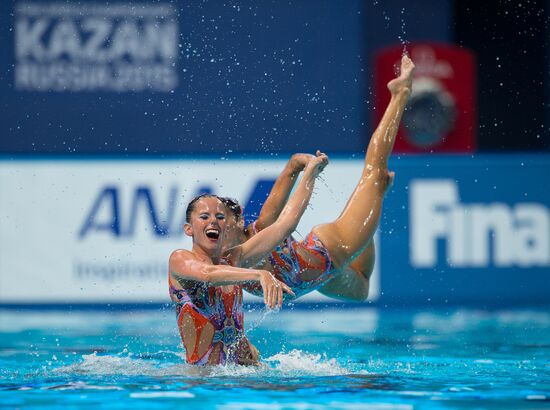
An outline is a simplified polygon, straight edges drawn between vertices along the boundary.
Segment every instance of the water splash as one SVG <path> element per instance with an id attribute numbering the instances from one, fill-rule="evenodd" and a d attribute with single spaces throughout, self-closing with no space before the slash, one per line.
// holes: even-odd
<path id="1" fill-rule="evenodd" d="M 199 367 L 183 363 L 177 353 L 172 353 L 177 359 L 177 365 L 172 361 L 168 363 L 155 360 L 146 360 L 129 355 L 125 356 L 117 355 L 100 355 L 96 353 L 82 356 L 82 361 L 54 369 L 52 373 L 60 375 L 129 376 L 141 376 L 164 377 L 168 376 L 241 377 L 251 376 L 255 377 L 276 376 L 290 377 L 301 376 L 328 376 L 350 374 L 350 370 L 340 366 L 335 358 L 329 358 L 324 354 L 312 354 L 297 350 L 293 350 L 288 353 L 279 353 L 265 359 L 257 366 L 244 366 L 232 364 L 221 366 Z"/>
<path id="2" fill-rule="evenodd" d="M 113 375 L 140 376 L 146 375 L 151 376 L 164 376 L 183 375 L 190 366 L 182 363 L 181 364 L 161 365 L 159 361 L 155 360 L 147 360 L 133 357 L 130 354 L 126 356 L 116 355 L 99 355 L 95 352 L 88 355 L 82 355 L 82 361 L 54 369 L 53 372 L 57 374 L 82 375 L 94 375 L 109 376 Z M 180 361 L 181 359 L 177 353 L 171 353 Z"/>
<path id="3" fill-rule="evenodd" d="M 268 316 L 274 313 L 279 311 L 279 308 L 277 306 L 273 309 L 269 309 L 266 307 L 262 312 L 260 316 L 251 321 L 251 323 L 247 326 L 246 333 L 247 334 L 260 327 L 260 326 Z"/>
<path id="4" fill-rule="evenodd" d="M 310 354 L 296 349 L 286 353 L 279 353 L 265 359 L 266 362 L 275 364 L 274 370 L 289 376 L 315 375 L 316 376 L 329 376 L 349 374 L 350 371 L 340 366 L 335 359 L 328 359 L 326 355 L 316 354 Z"/>
<path id="5" fill-rule="evenodd" d="M 402 55 L 408 55 L 407 45 L 410 43 L 406 38 L 407 37 L 406 28 L 406 23 L 404 15 L 405 15 L 405 7 L 403 7 L 400 12 L 401 27 L 401 34 L 397 36 L 399 40 L 403 47 Z"/>
<path id="6" fill-rule="evenodd" d="M 407 40 L 406 21 L 405 22 L 406 7 L 402 7 L 400 13 L 400 27 L 401 33 L 397 37 L 399 41 L 403 47 L 403 54 L 408 55 L 407 45 L 411 42 Z M 386 27 L 388 30 L 390 27 L 391 17 L 383 6 L 381 6 L 379 2 L 375 0 L 372 4 L 376 7 L 380 6 L 382 9 L 381 11 L 383 20 L 385 21 Z"/>

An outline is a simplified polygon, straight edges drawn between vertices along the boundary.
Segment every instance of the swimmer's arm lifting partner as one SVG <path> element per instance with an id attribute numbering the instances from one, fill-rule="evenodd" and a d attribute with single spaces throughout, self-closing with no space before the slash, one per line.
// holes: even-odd
<path id="1" fill-rule="evenodd" d="M 300 153 L 296 153 L 290 158 L 285 167 L 276 180 L 261 210 L 258 218 L 256 222 L 256 229 L 259 231 L 273 224 L 278 218 L 283 209 L 296 182 L 300 173 L 315 156 L 310 154 Z M 250 225 L 247 229 L 251 229 Z"/>
<path id="2" fill-rule="evenodd" d="M 304 169 L 304 173 L 295 191 L 285 205 L 278 218 L 274 223 L 262 230 L 242 244 L 228 251 L 229 257 L 236 265 L 246 267 L 254 266 L 278 245 L 281 241 L 292 233 L 296 228 L 308 204 L 312 194 L 316 177 L 321 173 L 328 163 L 328 157 L 318 150 L 316 156 L 310 161 Z"/>
<path id="3" fill-rule="evenodd" d="M 282 292 L 284 291 L 294 296 L 293 291 L 286 285 L 275 278 L 270 272 L 263 270 L 251 269 L 234 267 L 229 265 L 213 265 L 199 260 L 192 252 L 180 249 L 175 251 L 170 255 L 169 264 L 170 277 L 181 283 L 181 280 L 189 280 L 207 283 L 212 286 L 233 285 L 240 285 L 252 282 L 259 282 L 262 288 L 266 305 L 273 309 L 277 305 L 282 307 Z"/>

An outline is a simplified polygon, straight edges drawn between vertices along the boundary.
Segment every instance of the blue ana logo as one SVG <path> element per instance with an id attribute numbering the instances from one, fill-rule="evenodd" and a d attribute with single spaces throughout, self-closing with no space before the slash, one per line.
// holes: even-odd
<path id="1" fill-rule="evenodd" d="M 167 205 L 164 209 L 160 208 L 151 187 L 147 186 L 138 186 L 134 188 L 128 208 L 122 207 L 120 197 L 121 186 L 116 185 L 109 185 L 103 187 L 95 198 L 82 224 L 78 235 L 79 239 L 83 239 L 90 235 L 100 232 L 107 233 L 117 238 L 130 237 L 136 234 L 137 217 L 142 218 L 144 213 L 153 234 L 158 237 L 164 237 L 170 235 L 181 235 L 185 216 L 184 210 L 178 209 L 180 195 L 178 188 L 174 186 L 169 189 Z M 246 223 L 252 222 L 257 216 L 275 181 L 271 179 L 257 180 L 244 206 L 244 215 Z M 213 193 L 212 187 L 204 186 L 196 189 L 196 195 L 204 193 Z"/>

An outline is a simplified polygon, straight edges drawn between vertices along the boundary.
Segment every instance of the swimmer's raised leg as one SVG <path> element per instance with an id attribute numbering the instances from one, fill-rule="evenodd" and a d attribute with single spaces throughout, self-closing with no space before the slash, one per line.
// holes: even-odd
<path id="1" fill-rule="evenodd" d="M 374 260 L 374 247 L 371 242 L 379 222 L 384 196 L 391 183 L 393 176 L 388 170 L 388 160 L 392 150 L 405 106 L 412 89 L 412 73 L 415 66 L 408 56 L 402 56 L 400 75 L 388 83 L 388 88 L 391 93 L 391 99 L 379 124 L 370 140 L 361 177 L 355 189 L 341 215 L 334 222 L 314 227 L 314 231 L 328 250 L 336 268 L 340 269 L 348 275 L 338 279 L 350 283 L 349 288 L 359 289 L 358 294 L 353 296 L 357 299 L 365 299 L 368 294 L 368 281 Z M 337 282 L 331 285 L 332 281 L 327 283 L 325 291 L 333 296 L 338 296 L 332 293 L 330 287 L 337 287 Z M 370 245 L 371 249 L 350 269 L 354 260 L 367 250 Z M 344 292 L 340 292 L 339 297 L 350 297 Z M 358 271 L 362 274 L 353 274 Z"/>
<path id="2" fill-rule="evenodd" d="M 370 278 L 374 269 L 375 259 L 375 241 L 371 240 L 364 251 L 351 262 L 348 266 L 341 268 L 339 273 L 317 291 L 327 296 L 338 299 L 347 300 L 363 301 L 369 296 L 370 282 Z M 394 172 L 390 172 L 390 181 L 389 186 L 393 186 Z"/>

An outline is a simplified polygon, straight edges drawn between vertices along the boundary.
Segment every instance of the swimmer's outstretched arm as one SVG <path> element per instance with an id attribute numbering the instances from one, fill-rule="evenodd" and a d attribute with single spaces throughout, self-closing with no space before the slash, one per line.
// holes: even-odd
<path id="1" fill-rule="evenodd" d="M 269 271 L 254 269 L 239 268 L 227 265 L 215 265 L 209 264 L 198 259 L 192 252 L 185 250 L 176 250 L 171 255 L 169 261 L 169 266 L 170 278 L 178 282 L 182 280 L 189 280 L 207 283 L 212 286 L 233 285 L 240 285 L 252 282 L 258 282 L 262 288 L 266 305 L 272 308 L 276 305 L 282 306 L 282 291 L 286 292 L 294 296 L 293 291 L 286 285 L 275 278 Z"/>
<path id="2" fill-rule="evenodd" d="M 283 170 L 277 178 L 264 204 L 256 221 L 256 231 L 264 229 L 272 224 L 277 220 L 285 205 L 301 171 L 305 168 L 309 161 L 315 158 L 313 154 L 295 153 L 290 159 Z"/>
<path id="3" fill-rule="evenodd" d="M 278 245 L 281 241 L 292 233 L 296 228 L 309 202 L 313 191 L 315 179 L 326 166 L 328 163 L 328 157 L 317 150 L 317 156 L 310 161 L 305 168 L 303 176 L 297 186 L 296 190 L 286 204 L 275 222 L 242 244 L 228 251 L 229 257 L 236 265 L 245 267 L 254 266 Z"/>

